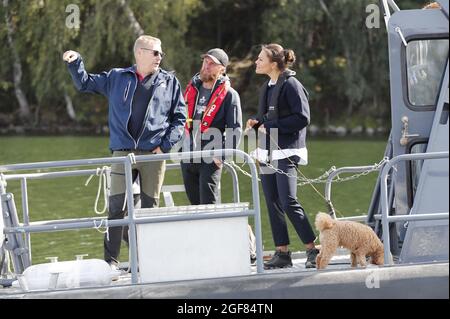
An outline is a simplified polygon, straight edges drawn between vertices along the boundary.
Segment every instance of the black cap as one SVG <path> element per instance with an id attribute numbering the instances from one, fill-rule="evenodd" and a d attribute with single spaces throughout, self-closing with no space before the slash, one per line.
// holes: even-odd
<path id="1" fill-rule="evenodd" d="M 219 48 L 215 48 L 208 51 L 208 52 L 200 56 L 203 58 L 207 56 L 211 58 L 216 64 L 220 64 L 226 67 L 229 63 L 229 59 L 228 56 L 225 52 L 225 51 Z"/>

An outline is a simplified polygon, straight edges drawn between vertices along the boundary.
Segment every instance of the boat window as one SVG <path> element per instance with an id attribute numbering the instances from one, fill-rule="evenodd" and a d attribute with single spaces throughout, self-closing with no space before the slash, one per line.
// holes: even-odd
<path id="1" fill-rule="evenodd" d="M 411 208 L 415 197 L 423 164 L 423 160 L 415 160 L 410 162 L 411 174 L 411 186 L 410 191 L 412 196 L 411 197 L 410 204 Z M 412 145 L 410 153 L 412 154 L 419 153 L 425 153 L 426 151 L 427 143 L 423 142 L 419 143 L 417 143 L 413 145 Z"/>
<path id="2" fill-rule="evenodd" d="M 409 102 L 414 106 L 434 106 L 436 103 L 438 92 L 448 57 L 449 43 L 448 39 L 435 39 L 431 40 L 416 40 L 409 42 L 406 50 L 407 60 L 408 94 Z"/>

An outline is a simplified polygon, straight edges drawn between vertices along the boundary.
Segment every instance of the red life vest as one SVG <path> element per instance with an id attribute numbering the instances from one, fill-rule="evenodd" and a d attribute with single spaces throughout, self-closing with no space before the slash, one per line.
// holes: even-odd
<path id="1" fill-rule="evenodd" d="M 203 115 L 200 127 L 201 134 L 202 133 L 206 132 L 209 128 L 220 108 L 228 92 L 228 88 L 230 85 L 229 81 L 225 81 L 225 82 L 218 86 L 213 93 L 203 114 Z M 190 129 L 192 128 L 194 111 L 196 106 L 198 90 L 193 86 L 192 81 L 190 81 L 185 91 L 184 98 L 188 106 L 188 117 L 186 123 L 185 128 L 188 134 Z"/>

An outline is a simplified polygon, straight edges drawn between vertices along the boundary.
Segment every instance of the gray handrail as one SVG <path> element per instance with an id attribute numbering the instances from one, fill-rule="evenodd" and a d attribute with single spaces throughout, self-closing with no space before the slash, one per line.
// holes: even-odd
<path id="1" fill-rule="evenodd" d="M 386 265 L 394 263 L 390 258 L 390 246 L 389 223 L 398 221 L 415 220 L 433 220 L 445 218 L 449 216 L 448 212 L 444 213 L 428 214 L 420 214 L 400 216 L 389 216 L 388 192 L 387 181 L 390 170 L 400 161 L 420 160 L 429 159 L 440 159 L 449 157 L 449 152 L 435 152 L 425 153 L 405 154 L 394 157 L 384 165 L 381 175 L 381 206 L 382 214 L 381 218 L 382 224 L 382 233 L 384 248 L 384 264 Z"/>
<path id="2" fill-rule="evenodd" d="M 6 181 L 11 180 L 21 180 L 26 179 L 30 180 L 41 179 L 51 179 L 61 177 L 79 176 L 86 175 L 91 175 L 96 174 L 97 171 L 94 169 L 90 169 L 86 170 L 62 171 L 54 172 L 32 173 L 16 174 L 12 174 L 4 175 L 4 178 Z M 224 166 L 226 170 L 230 173 L 233 181 L 233 196 L 234 202 L 239 202 L 240 200 L 238 180 L 238 176 L 233 166 L 226 162 L 224 162 Z M 166 169 L 169 170 L 176 169 L 180 167 L 180 163 L 171 163 L 166 165 Z"/>
<path id="3" fill-rule="evenodd" d="M 369 165 L 367 166 L 352 166 L 339 168 L 332 171 L 327 178 L 327 180 L 325 186 L 325 197 L 326 201 L 329 206 L 333 218 L 336 219 L 336 214 L 333 206 L 331 200 L 331 191 L 333 179 L 337 176 L 342 173 L 358 173 L 371 170 L 377 166 L 378 165 Z M 361 216 L 357 216 L 355 217 L 359 217 Z"/>
<path id="4" fill-rule="evenodd" d="M 20 180 L 21 182 L 22 203 L 23 217 L 23 223 L 25 226 L 29 225 L 29 208 L 28 195 L 27 180 L 50 179 L 68 177 L 90 175 L 94 175 L 98 173 L 98 169 L 89 169 L 87 170 L 81 170 L 61 171 L 51 172 L 31 173 L 13 174 L 3 175 L 4 181 L 16 180 Z M 224 167 L 231 175 L 233 183 L 233 199 L 235 203 L 240 202 L 239 186 L 238 181 L 238 176 L 233 166 L 225 162 L 224 163 Z M 30 234 L 26 231 L 25 236 L 26 249 L 28 249 L 29 253 L 29 262 L 32 263 L 31 244 Z M 167 171 L 168 170 L 180 169 L 180 163 L 171 163 L 166 166 Z"/>
<path id="5" fill-rule="evenodd" d="M 240 213 L 239 216 L 253 215 L 255 219 L 256 252 L 257 258 L 257 273 L 263 273 L 263 263 L 262 238 L 258 183 L 256 166 L 254 160 L 246 153 L 240 150 L 232 149 L 226 149 L 224 150 L 216 150 L 160 154 L 144 155 L 134 156 L 135 162 L 143 162 L 158 161 L 172 159 L 185 160 L 203 158 L 208 158 L 222 156 L 237 156 L 241 158 L 249 165 L 252 178 L 252 191 L 253 209 L 249 210 L 245 214 Z M 132 157 L 99 158 L 80 160 L 58 161 L 34 163 L 28 163 L 8 165 L 0 165 L 0 173 L 24 170 L 53 168 L 113 164 L 123 164 L 125 168 L 126 194 L 127 198 L 133 198 L 132 179 Z M 134 205 L 127 205 L 128 211 L 128 218 L 121 220 L 107 221 L 108 225 L 128 225 L 130 233 L 129 242 L 131 275 L 132 283 L 138 283 L 137 270 L 136 225 L 142 222 L 149 222 L 150 219 L 137 220 L 134 213 Z M 26 232 L 30 231 L 36 227 L 43 227 L 40 229 L 46 229 L 44 225 L 34 226 L 24 226 L 7 229 L 8 232 Z M 74 226 L 72 223 L 63 223 L 60 225 L 54 223 L 52 226 L 54 230 L 57 226 L 68 228 Z M 98 227 L 95 221 L 87 221 L 83 223 L 83 227 Z M 213 218 L 211 214 L 203 214 L 204 219 Z M 174 218 L 165 216 L 169 219 Z M 233 179 L 237 178 L 237 174 Z"/>
<path id="6" fill-rule="evenodd" d="M 233 190 L 233 199 L 235 203 L 241 202 L 240 201 L 239 182 L 237 173 L 234 167 L 227 162 L 225 160 L 223 163 L 228 172 L 230 172 L 232 178 Z"/>
<path id="7" fill-rule="evenodd" d="M 95 218 L 82 221 L 77 221 L 75 220 L 58 222 L 54 221 L 47 223 L 43 223 L 39 225 L 35 225 L 11 227 L 4 227 L 4 234 L 25 233 L 34 233 L 81 229 L 103 227 L 109 227 L 126 226 L 130 223 L 125 219 L 110 220 L 105 218 Z M 234 212 L 232 211 L 223 213 L 200 212 L 195 214 L 179 216 L 175 215 L 162 216 L 142 217 L 136 219 L 135 223 L 137 224 L 156 223 L 178 221 L 195 220 L 207 219 L 228 218 L 248 216 L 253 215 L 250 210 L 246 212 Z"/>

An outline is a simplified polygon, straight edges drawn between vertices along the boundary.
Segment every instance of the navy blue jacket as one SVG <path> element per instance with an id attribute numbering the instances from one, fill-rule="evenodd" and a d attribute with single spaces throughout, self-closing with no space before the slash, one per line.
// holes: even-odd
<path id="1" fill-rule="evenodd" d="M 271 128 L 278 128 L 278 144 L 281 149 L 292 149 L 306 147 L 306 128 L 310 122 L 310 112 L 308 100 L 308 93 L 301 83 L 294 77 L 295 72 L 289 70 L 289 74 L 281 89 L 278 101 L 278 118 L 274 119 L 268 120 L 263 116 L 268 110 L 267 92 L 269 80 L 265 82 L 262 88 L 263 91 L 261 95 L 264 96 L 263 101 L 260 101 L 260 108 L 258 116 L 256 118 L 259 122 L 256 128 L 263 123 L 268 133 Z M 265 148 L 268 149 L 267 145 Z"/>
<path id="2" fill-rule="evenodd" d="M 108 98 L 109 104 L 110 147 L 112 151 L 121 149 L 151 151 L 159 146 L 163 152 L 168 152 L 182 138 L 187 115 L 186 107 L 180 85 L 176 77 L 171 73 L 161 70 L 154 80 L 154 88 L 143 123 L 142 129 L 136 141 L 128 131 L 128 122 L 131 115 L 132 103 L 138 80 L 135 66 L 127 68 L 117 68 L 98 74 L 90 74 L 86 72 L 82 59 L 79 55 L 78 59 L 67 65 L 76 87 L 80 92 L 99 93 Z"/>

